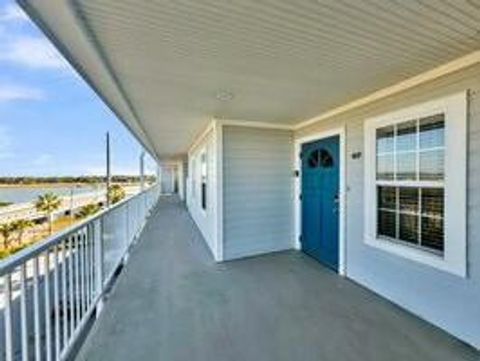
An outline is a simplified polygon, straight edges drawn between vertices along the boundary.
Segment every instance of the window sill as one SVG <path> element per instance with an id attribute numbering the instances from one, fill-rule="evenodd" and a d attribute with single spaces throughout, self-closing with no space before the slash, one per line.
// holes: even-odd
<path id="1" fill-rule="evenodd" d="M 459 276 L 466 279 L 466 271 L 465 266 L 449 262 L 447 258 L 443 255 L 409 246 L 403 243 L 391 241 L 386 239 L 373 237 L 365 235 L 364 240 L 367 245 L 393 254 L 415 262 L 421 263 L 430 267 Z"/>

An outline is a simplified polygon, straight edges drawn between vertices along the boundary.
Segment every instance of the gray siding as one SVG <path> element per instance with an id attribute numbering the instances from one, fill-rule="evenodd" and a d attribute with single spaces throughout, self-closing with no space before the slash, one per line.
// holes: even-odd
<path id="1" fill-rule="evenodd" d="M 345 124 L 346 128 L 347 160 L 346 168 L 348 189 L 346 211 L 347 271 L 348 276 L 416 314 L 443 328 L 458 337 L 480 348 L 480 66 L 476 66 L 426 84 L 404 93 L 316 124 L 297 132 L 296 136 L 303 136 Z M 350 155 L 364 149 L 363 123 L 366 118 L 461 91 L 470 88 L 468 113 L 469 121 L 468 206 L 468 275 L 466 279 L 420 264 L 368 246 L 363 241 L 363 160 L 353 160 Z"/>
<path id="2" fill-rule="evenodd" d="M 224 238 L 224 259 L 229 259 L 292 248 L 294 239 L 293 194 L 293 151 L 292 132 L 288 131 L 230 126 L 224 126 L 223 131 L 223 162 Z"/>

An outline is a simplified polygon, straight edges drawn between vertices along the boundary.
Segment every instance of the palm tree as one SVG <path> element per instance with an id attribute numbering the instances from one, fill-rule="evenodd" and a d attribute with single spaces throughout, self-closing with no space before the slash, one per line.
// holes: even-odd
<path id="1" fill-rule="evenodd" d="M 121 185 L 117 184 L 114 184 L 109 187 L 108 191 L 109 197 L 111 204 L 113 204 L 117 203 L 124 198 L 125 198 L 126 194 L 125 190 L 124 189 Z"/>
<path id="2" fill-rule="evenodd" d="M 33 221 L 26 219 L 19 219 L 13 222 L 12 221 L 14 229 L 17 233 L 18 237 L 18 240 L 19 246 L 22 242 L 25 230 L 33 226 L 34 225 Z"/>
<path id="3" fill-rule="evenodd" d="M 15 229 L 13 222 L 9 222 L 0 225 L 0 234 L 2 235 L 3 239 L 3 245 L 4 249 L 8 249 L 10 242 L 11 237 L 14 233 Z"/>
<path id="4" fill-rule="evenodd" d="M 92 203 L 82 206 L 76 216 L 79 218 L 86 218 L 96 213 L 100 210 L 100 206 L 98 204 L 94 203 Z"/>
<path id="5" fill-rule="evenodd" d="M 52 229 L 53 221 L 53 213 L 60 208 L 62 202 L 59 196 L 53 193 L 49 192 L 42 195 L 39 195 L 37 200 L 35 203 L 35 207 L 38 212 L 42 212 L 48 215 L 49 229 L 49 234 L 52 234 L 53 228 Z"/>

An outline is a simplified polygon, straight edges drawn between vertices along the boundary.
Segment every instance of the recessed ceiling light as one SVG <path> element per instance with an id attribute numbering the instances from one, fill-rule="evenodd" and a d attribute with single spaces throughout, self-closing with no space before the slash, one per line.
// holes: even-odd
<path id="1" fill-rule="evenodd" d="M 232 92 L 223 90 L 219 90 L 216 95 L 216 99 L 223 102 L 231 101 L 234 97 L 234 95 Z"/>

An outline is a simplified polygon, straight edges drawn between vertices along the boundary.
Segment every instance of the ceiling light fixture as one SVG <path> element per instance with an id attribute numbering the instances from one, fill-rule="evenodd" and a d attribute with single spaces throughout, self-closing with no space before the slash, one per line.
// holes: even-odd
<path id="1" fill-rule="evenodd" d="M 223 90 L 219 90 L 216 95 L 216 99 L 223 102 L 231 101 L 234 97 L 234 95 L 232 92 Z"/>

